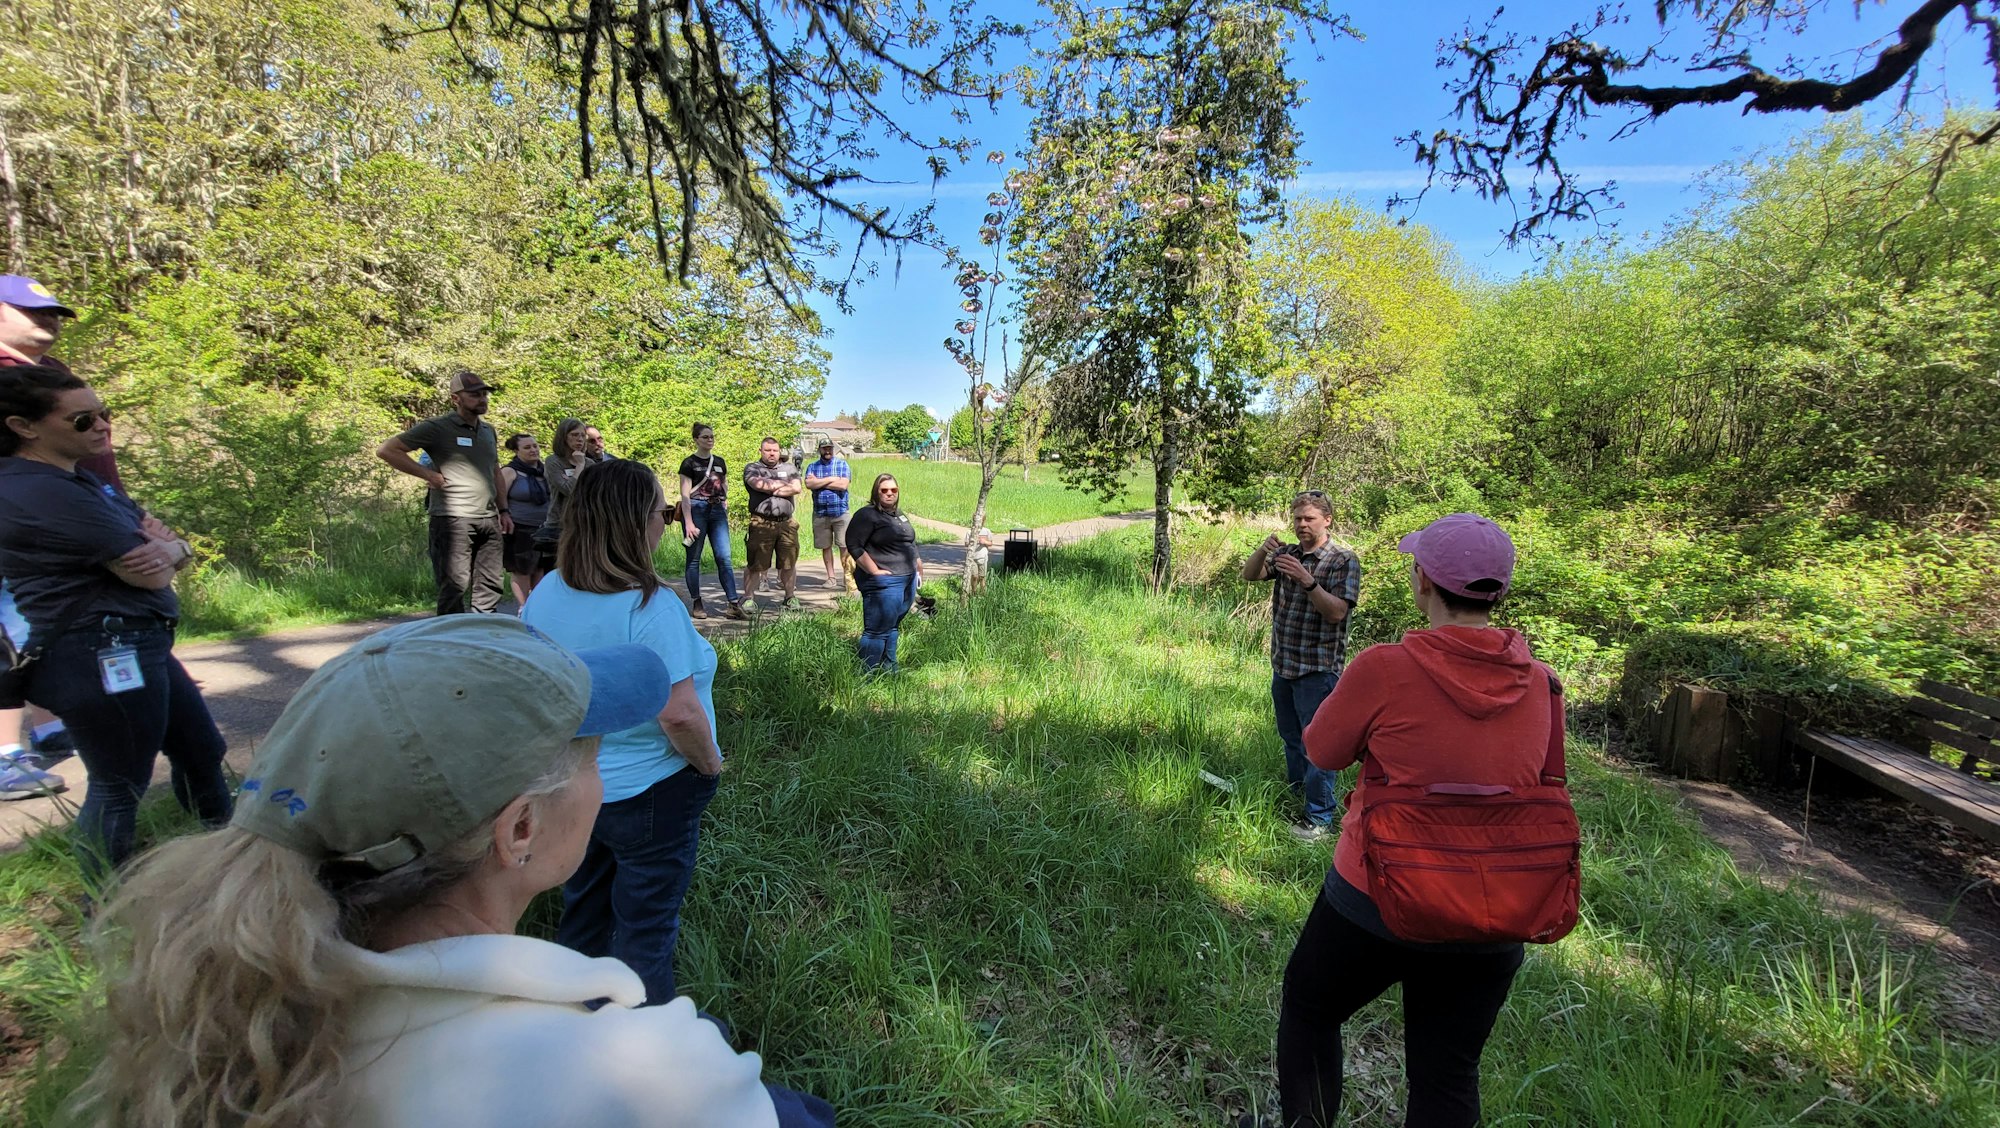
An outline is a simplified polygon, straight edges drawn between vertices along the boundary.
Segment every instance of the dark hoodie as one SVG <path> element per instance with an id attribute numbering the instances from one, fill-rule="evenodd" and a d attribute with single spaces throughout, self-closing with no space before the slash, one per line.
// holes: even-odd
<path id="1" fill-rule="evenodd" d="M 1530 690 L 1548 681 L 1548 669 L 1532 659 L 1524 638 L 1515 630 L 1492 628 L 1444 627 L 1407 632 L 1400 643 L 1372 646 L 1353 659 L 1304 733 L 1305 751 L 1314 765 L 1329 771 L 1347 767 L 1366 755 L 1371 762 L 1366 774 L 1385 773 L 1391 783 L 1464 783 L 1521 786 L 1537 785 L 1552 742 L 1562 740 L 1562 698 Z M 1350 795 L 1335 856 L 1335 870 L 1357 890 L 1369 891 L 1358 824 L 1364 800 L 1358 790 Z"/>

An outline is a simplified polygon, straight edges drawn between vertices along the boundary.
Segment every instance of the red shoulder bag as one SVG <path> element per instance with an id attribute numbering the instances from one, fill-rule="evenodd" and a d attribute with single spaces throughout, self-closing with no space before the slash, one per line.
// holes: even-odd
<path id="1" fill-rule="evenodd" d="M 1360 785 L 1367 787 L 1361 820 L 1370 892 L 1389 930 L 1412 942 L 1554 942 L 1569 934 L 1579 919 L 1580 827 L 1567 790 L 1559 684 L 1551 674 L 1548 680 L 1552 716 L 1549 748 L 1538 785 L 1522 788 L 1461 783 L 1389 784 L 1386 773 L 1364 774 Z"/>

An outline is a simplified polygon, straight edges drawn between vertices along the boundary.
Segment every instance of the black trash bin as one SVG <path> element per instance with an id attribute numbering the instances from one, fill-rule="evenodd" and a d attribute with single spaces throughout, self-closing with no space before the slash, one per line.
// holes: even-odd
<path id="1" fill-rule="evenodd" d="M 1003 546 L 1003 568 L 1008 571 L 1021 570 L 1031 567 L 1035 561 L 1038 545 L 1031 530 L 1023 528 L 1011 529 Z"/>

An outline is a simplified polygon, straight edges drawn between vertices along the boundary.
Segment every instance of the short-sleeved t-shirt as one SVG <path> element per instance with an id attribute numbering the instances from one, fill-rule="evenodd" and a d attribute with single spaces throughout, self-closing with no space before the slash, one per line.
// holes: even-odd
<path id="1" fill-rule="evenodd" d="M 795 497 L 775 495 L 767 490 L 783 483 L 797 481 L 801 476 L 797 467 L 788 461 L 769 466 L 760 459 L 747 464 L 743 472 L 743 478 L 749 497 L 749 506 L 753 515 L 778 520 L 791 519 L 795 510 Z"/>
<path id="2" fill-rule="evenodd" d="M 134 502 L 86 470 L 69 472 L 37 460 L 0 457 L 0 567 L 21 613 L 39 636 L 54 633 L 92 617 L 177 618 L 178 602 L 172 588 L 152 590 L 132 586 L 112 575 L 106 566 L 147 541 L 139 528 L 145 512 Z"/>
<path id="3" fill-rule="evenodd" d="M 914 528 L 906 515 L 888 516 L 872 505 L 856 510 L 849 523 L 846 542 L 849 555 L 857 559 L 866 552 L 879 568 L 892 575 L 908 575 L 916 572 L 917 558 Z"/>
<path id="4" fill-rule="evenodd" d="M 673 683 L 691 677 L 715 739 L 715 712 L 711 691 L 718 662 L 713 647 L 694 629 L 689 613 L 671 591 L 663 587 L 641 608 L 639 591 L 610 594 L 580 592 L 568 586 L 558 572 L 549 574 L 535 588 L 522 612 L 522 620 L 565 647 L 577 649 L 624 643 L 647 645 L 660 656 Z M 663 779 L 687 767 L 687 760 L 674 750 L 655 719 L 602 738 L 598 765 L 604 782 L 604 802 L 612 802 L 636 796 Z"/>
<path id="5" fill-rule="evenodd" d="M 404 446 L 427 453 L 433 466 L 447 479 L 444 489 L 430 491 L 428 512 L 433 516 L 472 518 L 496 516 L 494 481 L 498 466 L 497 439 L 494 429 L 483 421 L 467 423 L 455 412 L 421 421 L 396 437 Z"/>
<path id="6" fill-rule="evenodd" d="M 688 455 L 680 465 L 679 476 L 688 480 L 692 485 L 691 499 L 707 502 L 727 499 L 727 463 L 721 456 Z"/>
<path id="7" fill-rule="evenodd" d="M 834 517 L 846 514 L 849 509 L 849 489 L 820 488 L 813 491 L 814 516 L 819 517 Z M 822 478 L 847 478 L 851 480 L 852 474 L 848 463 L 843 459 L 835 457 L 831 459 L 821 459 L 810 464 L 805 471 L 805 477 Z"/>

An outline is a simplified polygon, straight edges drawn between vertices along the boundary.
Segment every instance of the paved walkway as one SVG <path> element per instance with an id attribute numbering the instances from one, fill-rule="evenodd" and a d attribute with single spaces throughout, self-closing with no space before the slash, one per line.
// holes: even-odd
<path id="1" fill-rule="evenodd" d="M 242 640 L 184 645 L 175 652 L 199 685 L 230 748 L 228 761 L 239 773 L 246 768 L 254 750 L 292 696 L 314 670 L 363 636 L 411 616 L 286 631 Z M 757 597 L 766 610 L 752 621 L 728 620 L 713 609 L 722 605 L 714 572 L 705 572 L 701 582 L 712 616 L 695 624 L 709 638 L 732 638 L 791 614 L 833 610 L 840 593 L 827 583 L 820 555 L 807 548 L 800 559 L 796 592 L 806 612 L 779 611 L 775 572 L 766 579 L 766 594 Z M 69 784 L 69 791 L 52 797 L 0 802 L 0 853 L 15 848 L 26 835 L 46 824 L 68 822 L 82 798 L 87 777 L 79 759 L 71 758 L 52 769 Z M 1112 516 L 1051 527 L 1037 535 L 1042 544 L 1064 544 L 1152 516 L 1150 512 Z M 960 543 L 919 545 L 920 559 L 941 575 L 963 567 L 965 547 Z M 913 517 L 920 524 L 964 537 L 964 527 Z M 166 782 L 169 773 L 164 757 L 156 765 L 155 784 Z M 685 601 L 685 585 L 677 578 L 668 585 Z M 502 610 L 513 611 L 511 598 Z"/>

